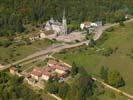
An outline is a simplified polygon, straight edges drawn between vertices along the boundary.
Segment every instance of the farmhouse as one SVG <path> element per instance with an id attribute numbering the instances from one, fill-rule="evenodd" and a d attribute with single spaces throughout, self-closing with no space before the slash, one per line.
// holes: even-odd
<path id="1" fill-rule="evenodd" d="M 101 21 L 93 22 L 86 21 L 80 24 L 80 26 L 81 30 L 86 30 L 90 32 L 88 33 L 92 33 L 96 27 L 102 26 L 102 22 Z"/>
<path id="2" fill-rule="evenodd" d="M 35 67 L 31 73 L 31 77 L 34 78 L 34 79 L 39 81 L 40 80 L 46 80 L 46 81 L 51 77 L 55 78 L 53 77 L 63 78 L 67 77 L 70 71 L 70 68 L 61 64 L 59 64 L 61 63 L 55 60 L 50 59 L 48 62 L 48 65 L 43 68 L 37 67 Z"/>
<path id="3" fill-rule="evenodd" d="M 48 61 L 48 66 L 53 66 L 59 64 L 59 61 L 58 60 L 50 59 Z"/>
<path id="4" fill-rule="evenodd" d="M 36 32 L 28 35 L 29 40 L 32 41 L 45 39 L 46 37 L 45 33 L 42 31 L 38 32 Z"/>
<path id="5" fill-rule="evenodd" d="M 36 79 L 34 80 L 39 80 L 42 75 L 42 69 L 39 67 L 35 67 L 31 73 L 32 78 Z"/>
<path id="6" fill-rule="evenodd" d="M 4 67 L 4 66 L 0 64 L 0 69 Z"/>

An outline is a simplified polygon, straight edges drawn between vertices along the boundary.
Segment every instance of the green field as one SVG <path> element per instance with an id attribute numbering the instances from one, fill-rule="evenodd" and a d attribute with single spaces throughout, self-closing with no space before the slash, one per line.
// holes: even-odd
<path id="1" fill-rule="evenodd" d="M 46 39 L 44 40 L 40 40 L 33 42 L 31 43 L 33 44 L 28 45 L 24 44 L 26 45 L 21 45 L 19 46 L 15 44 L 17 43 L 14 43 L 8 47 L 2 47 L 1 45 L 0 50 L 0 63 L 3 64 L 8 64 L 24 58 L 25 57 L 26 57 L 31 54 L 37 51 L 45 48 L 54 43 L 50 40 Z"/>
<path id="2" fill-rule="evenodd" d="M 103 33 L 106 34 L 106 39 L 103 40 L 105 41 L 101 41 L 101 43 L 94 48 L 84 47 L 72 49 L 64 53 L 55 54 L 55 58 L 56 57 L 65 61 L 71 64 L 74 62 L 81 66 L 82 66 L 91 74 L 96 76 L 94 77 L 99 77 L 100 70 L 101 66 L 107 66 L 112 69 L 118 70 L 120 72 L 124 79 L 126 83 L 125 87 L 121 88 L 124 91 L 133 95 L 133 80 L 132 76 L 133 70 L 133 22 L 130 22 L 123 27 L 117 26 L 113 29 L 115 30 L 111 32 L 107 32 Z M 103 49 L 104 52 L 107 48 L 117 48 L 116 52 L 107 57 L 101 54 L 102 50 L 101 51 L 97 51 L 97 48 Z M 104 36 L 101 38 L 105 38 Z"/>

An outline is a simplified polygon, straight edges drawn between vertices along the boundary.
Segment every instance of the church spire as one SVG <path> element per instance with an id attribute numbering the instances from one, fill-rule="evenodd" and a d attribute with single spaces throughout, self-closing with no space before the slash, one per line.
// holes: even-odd
<path id="1" fill-rule="evenodd" d="M 67 35 L 67 21 L 65 15 L 65 8 L 63 12 L 63 13 L 62 26 L 62 30 L 63 34 Z"/>
<path id="2" fill-rule="evenodd" d="M 67 19 L 65 17 L 65 12 L 66 14 L 65 9 L 64 7 L 63 15 L 63 19 Z"/>

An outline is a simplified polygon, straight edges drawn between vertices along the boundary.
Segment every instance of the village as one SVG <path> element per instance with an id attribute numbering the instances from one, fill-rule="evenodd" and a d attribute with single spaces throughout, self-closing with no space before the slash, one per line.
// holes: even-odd
<path id="1" fill-rule="evenodd" d="M 100 21 L 92 22 L 87 20 L 81 23 L 80 22 L 79 29 L 77 30 L 70 30 L 68 26 L 66 17 L 65 16 L 65 11 L 64 11 L 62 19 L 62 22 L 61 22 L 57 20 L 52 17 L 51 16 L 50 20 L 46 21 L 45 23 L 41 25 L 41 28 L 34 32 L 32 32 L 25 36 L 23 36 L 31 42 L 38 40 L 42 40 L 48 38 L 46 39 L 61 41 L 59 42 L 71 43 L 75 43 L 77 41 L 84 41 L 87 33 L 91 34 L 95 33 L 95 30 L 103 25 L 102 21 Z M 18 36 L 14 38 L 17 42 L 21 41 L 22 37 L 20 36 Z"/>
<path id="2" fill-rule="evenodd" d="M 11 74 L 19 76 L 24 78 L 24 81 L 34 88 L 36 87 L 38 89 L 44 89 L 45 85 L 49 80 L 50 79 L 54 80 L 58 79 L 58 83 L 62 83 L 66 82 L 71 79 L 71 74 L 70 76 L 72 66 L 58 59 L 49 56 L 44 59 L 40 61 L 40 60 L 35 61 L 37 62 L 31 62 L 30 64 L 23 66 L 25 65 L 17 64 L 12 64 L 9 69 L 9 71 Z M 25 36 L 26 39 L 31 42 L 35 42 L 35 41 L 47 39 L 54 40 L 58 41 L 62 43 L 71 43 L 76 46 L 77 40 L 80 44 L 78 45 L 82 45 L 82 42 L 86 41 L 86 35 L 89 34 L 94 34 L 97 28 L 103 27 L 102 26 L 102 22 L 100 21 L 94 22 L 86 21 L 82 22 L 79 26 L 80 30 L 75 30 L 73 31 L 69 30 L 69 28 L 67 24 L 67 20 L 65 16 L 65 12 L 63 13 L 62 22 L 60 22 L 57 20 L 53 18 L 51 18 L 37 31 L 31 33 Z M 15 42 L 17 42 L 18 43 L 22 41 L 22 37 L 20 36 L 16 36 L 18 37 L 14 37 Z M 1 65 L 1 69 L 5 67 Z M 44 63 L 44 62 L 46 63 L 41 65 L 40 63 Z M 55 97 L 57 96 L 55 95 L 54 95 Z"/>
<path id="3" fill-rule="evenodd" d="M 44 85 L 44 81 L 47 82 L 50 78 L 54 80 L 54 79 L 58 79 L 59 82 L 63 82 L 67 81 L 67 78 L 70 77 L 71 67 L 71 66 L 65 63 L 58 59 L 51 57 L 49 57 L 45 59 L 46 63 L 43 65 L 42 66 L 36 65 L 33 64 L 33 67 L 31 68 L 27 71 L 26 71 L 23 69 L 21 68 L 25 66 L 13 65 L 11 66 L 9 70 L 11 74 L 16 75 L 20 77 L 24 77 L 24 80 L 29 84 L 33 86 L 38 87 L 42 89 L 43 89 Z M 43 60 L 42 62 L 44 62 Z"/>
<path id="4" fill-rule="evenodd" d="M 39 30 L 29 34 L 28 33 L 25 37 L 29 40 L 27 41 L 33 42 L 45 40 L 45 39 L 54 40 L 58 41 L 58 44 L 56 45 L 53 44 L 43 50 L 44 49 L 40 49 L 37 53 L 37 55 L 30 56 L 32 57 L 30 58 L 26 58 L 28 59 L 24 60 L 24 63 L 27 62 L 27 64 L 21 65 L 21 62 L 23 62 L 23 60 L 19 62 L 15 63 L 11 63 L 11 64 L 7 66 L 7 68 L 3 65 L 0 65 L 0 69 L 3 70 L 4 66 L 5 68 L 5 69 L 9 69 L 9 71 L 12 75 L 16 75 L 24 78 L 24 82 L 29 84 L 32 88 L 36 88 L 38 90 L 42 89 L 44 90 L 46 86 L 46 85 L 52 78 L 52 81 L 58 81 L 58 83 L 70 83 L 68 82 L 74 79 L 71 74 L 72 70 L 72 66 L 64 62 L 58 58 L 56 58 L 52 56 L 53 54 L 61 51 L 66 49 L 83 46 L 85 44 L 86 47 L 89 47 L 89 43 L 91 39 L 94 39 L 94 41 L 100 38 L 100 37 L 105 30 L 113 26 L 115 26 L 115 24 L 109 25 L 110 26 L 103 25 L 102 21 L 94 21 L 96 22 L 85 21 L 81 23 L 80 23 L 79 27 L 80 29 L 78 30 L 70 31 L 68 26 L 67 24 L 67 20 L 65 16 L 65 14 L 63 14 L 62 22 L 60 22 L 57 20 L 53 18 L 52 18 L 45 23 Z M 99 80 L 94 77 L 91 77 L 92 80 L 100 83 L 104 86 L 116 91 L 118 92 L 121 91 L 117 89 L 110 86 L 102 81 Z M 16 42 L 20 42 L 22 39 L 22 37 L 20 36 L 14 38 Z M 49 93 L 56 98 L 56 99 L 61 100 L 56 94 L 48 92 Z M 87 39 L 86 36 L 89 35 L 93 35 L 94 37 Z M 98 49 L 95 51 L 99 51 L 103 49 Z M 30 62 L 27 61 L 30 60 L 34 60 Z M 131 97 L 132 99 L 132 95 L 127 97 Z M 37 57 L 38 59 L 34 61 Z M 76 51 L 80 51 L 82 50 L 78 50 Z M 96 39 L 94 38 L 95 36 L 96 38 Z M 41 57 L 42 55 L 42 59 Z"/>

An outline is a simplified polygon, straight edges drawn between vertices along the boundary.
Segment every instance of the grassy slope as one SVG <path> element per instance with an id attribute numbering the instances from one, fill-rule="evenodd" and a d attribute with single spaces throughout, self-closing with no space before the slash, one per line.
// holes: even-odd
<path id="1" fill-rule="evenodd" d="M 0 63 L 2 64 L 6 64 L 14 62 L 17 60 L 23 59 L 25 57 L 35 52 L 36 51 L 46 47 L 52 44 L 52 42 L 48 40 L 41 40 L 39 41 L 34 42 L 30 45 L 16 46 L 14 45 L 16 44 L 14 44 L 6 48 L 2 47 L 0 47 Z M 8 62 L 5 62 L 5 59 L 8 59 Z M 21 55 L 16 55 L 19 54 Z M 15 48 L 13 47 L 15 46 Z M 14 50 L 16 51 L 13 51 Z M 12 55 L 14 56 L 11 56 Z"/>
<path id="2" fill-rule="evenodd" d="M 123 27 L 117 27 L 116 26 L 115 31 L 111 32 L 108 33 L 108 39 L 106 40 L 100 45 L 97 47 L 104 48 L 113 47 L 117 47 L 119 48 L 117 52 L 113 54 L 109 57 L 105 57 L 100 54 L 98 54 L 95 50 L 91 50 L 90 48 L 87 50 L 86 50 L 79 52 L 78 50 L 72 51 L 74 52 L 69 52 L 65 54 L 56 54 L 55 56 L 64 60 L 69 63 L 71 63 L 74 61 L 78 64 L 86 68 L 87 71 L 92 74 L 96 76 L 97 78 L 99 75 L 99 73 L 101 66 L 105 65 L 111 68 L 111 69 L 115 69 L 119 71 L 122 75 L 124 78 L 126 82 L 126 86 L 123 88 L 121 89 L 129 93 L 133 94 L 133 80 L 132 76 L 133 70 L 133 59 L 126 55 L 131 52 L 131 49 L 133 49 L 133 38 L 132 40 L 133 34 L 133 22 L 132 22 Z"/>

